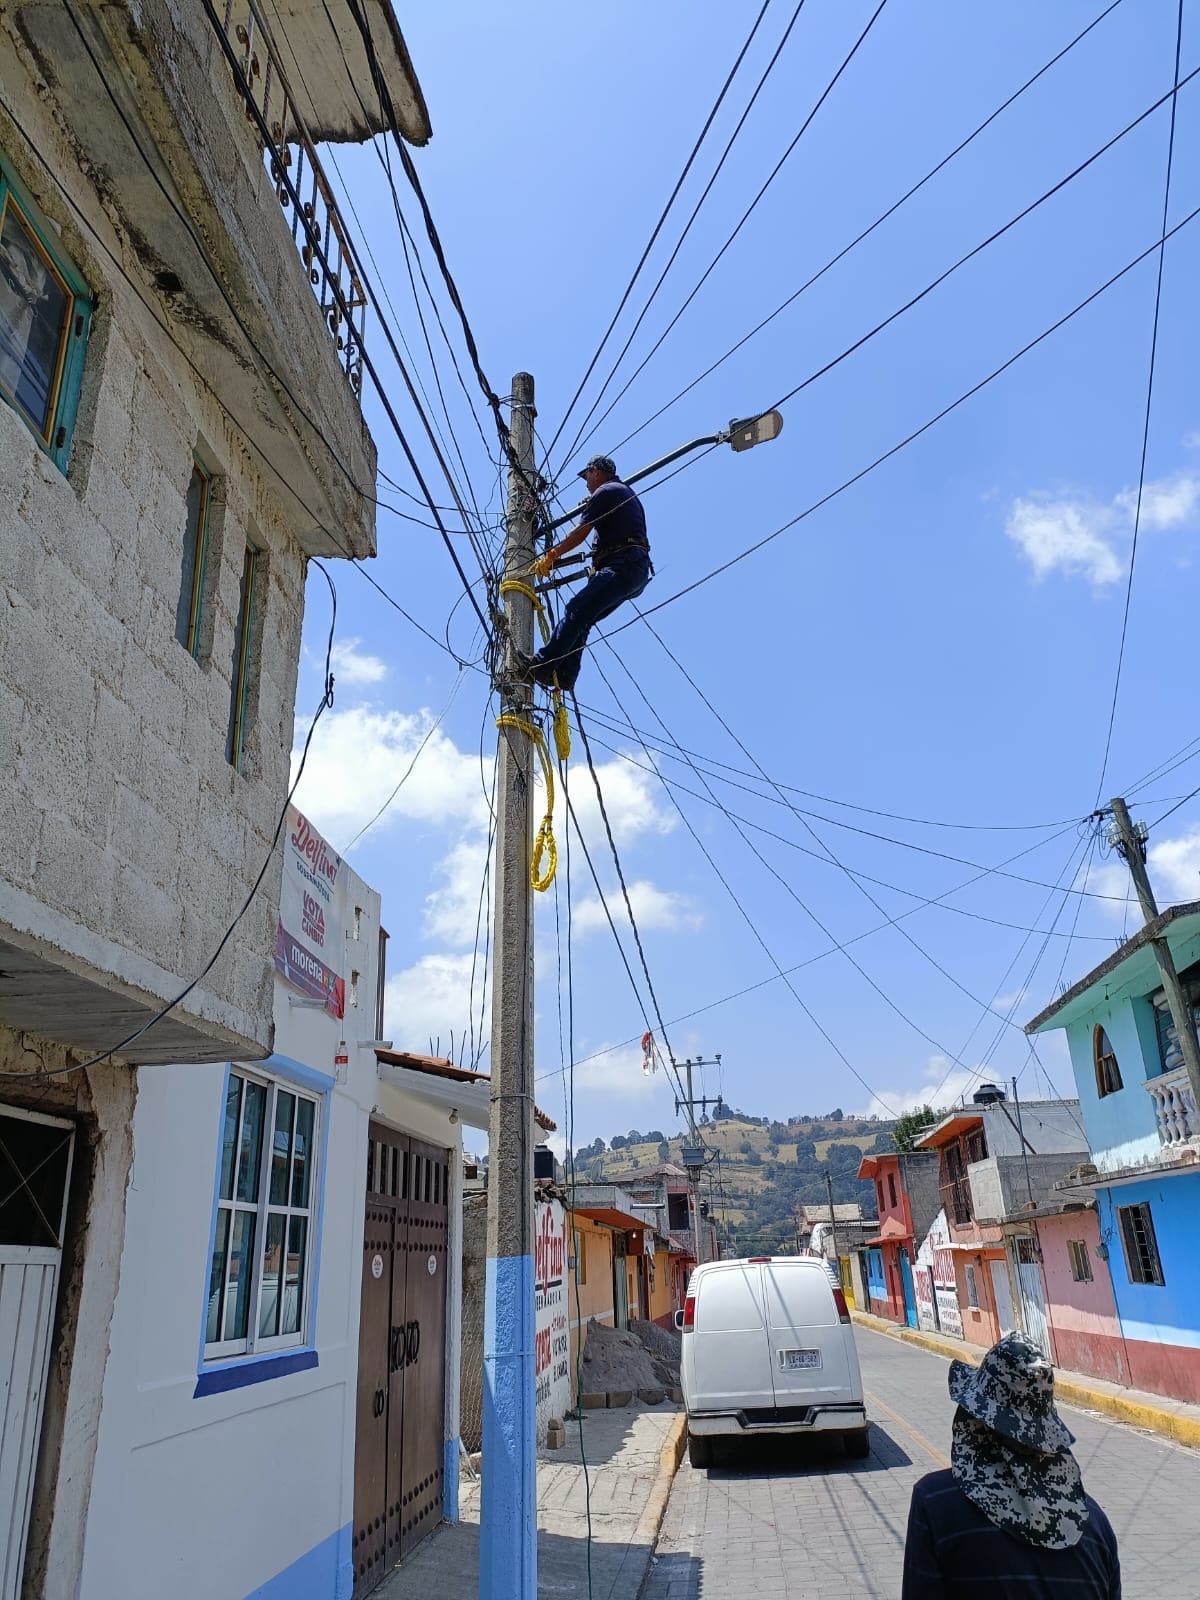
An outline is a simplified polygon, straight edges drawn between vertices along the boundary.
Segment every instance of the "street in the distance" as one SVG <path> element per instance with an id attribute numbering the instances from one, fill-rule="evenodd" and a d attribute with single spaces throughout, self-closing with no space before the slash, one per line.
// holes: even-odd
<path id="1" fill-rule="evenodd" d="M 912 1486 L 923 1474 L 948 1466 L 953 1405 L 947 1391 L 947 1359 L 858 1326 L 856 1332 L 872 1434 L 870 1456 L 861 1462 L 844 1458 L 836 1444 L 785 1440 L 719 1449 L 712 1468 L 698 1471 L 684 1463 L 676 1479 L 641 1600 L 731 1600 L 754 1592 L 802 1600 L 894 1600 L 899 1595 L 907 1514 Z M 1108 1513 L 1120 1544 L 1124 1600 L 1196 1600 L 1200 1595 L 1200 1534 L 1193 1511 L 1200 1495 L 1200 1452 L 1089 1412 L 1059 1406 L 1078 1443 L 1074 1446 L 1086 1488 Z"/>

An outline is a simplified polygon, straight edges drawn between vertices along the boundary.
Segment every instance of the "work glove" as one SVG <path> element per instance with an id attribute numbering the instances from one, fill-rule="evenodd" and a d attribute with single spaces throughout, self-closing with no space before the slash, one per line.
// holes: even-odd
<path id="1" fill-rule="evenodd" d="M 554 550 L 549 550 L 532 562 L 530 570 L 534 578 L 543 579 L 549 577 L 557 559 Z"/>

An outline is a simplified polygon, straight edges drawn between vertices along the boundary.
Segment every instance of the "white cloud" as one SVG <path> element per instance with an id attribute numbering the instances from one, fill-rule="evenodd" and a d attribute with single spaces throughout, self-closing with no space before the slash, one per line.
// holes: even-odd
<path id="1" fill-rule="evenodd" d="M 1085 578 L 1097 589 L 1117 582 L 1125 575 L 1137 501 L 1136 490 L 1125 489 L 1107 504 L 1069 496 L 1057 498 L 1040 492 L 1013 501 L 1004 530 L 1029 563 L 1038 581 L 1055 571 Z M 1196 523 L 1200 509 L 1200 474 L 1182 471 L 1165 478 L 1146 482 L 1143 491 L 1140 526 L 1143 531 L 1165 531 Z"/>
<path id="2" fill-rule="evenodd" d="M 1107 536 L 1114 520 L 1110 509 L 1083 502 L 1037 498 L 1015 500 L 1006 524 L 1006 534 L 1020 549 L 1039 580 L 1056 570 L 1069 575 L 1085 576 L 1096 586 L 1113 583 L 1121 577 L 1122 566 Z"/>
<path id="3" fill-rule="evenodd" d="M 335 642 L 331 654 L 331 666 L 335 679 L 342 684 L 362 685 L 379 683 L 385 676 L 388 669 L 386 663 L 379 657 L 359 651 L 361 640 L 355 637 Z"/>
<path id="4" fill-rule="evenodd" d="M 574 1076 L 576 1092 L 602 1091 L 610 1104 L 626 1108 L 632 1103 L 645 1101 L 673 1088 L 664 1069 L 648 1075 L 642 1072 L 642 1052 L 638 1045 L 627 1045 L 608 1050 L 602 1041 L 594 1050 L 605 1052 L 577 1063 Z M 625 1115 L 623 1109 L 615 1113 L 619 1119 Z"/>
<path id="5" fill-rule="evenodd" d="M 463 836 L 450 848 L 437 869 L 444 882 L 427 895 L 425 903 L 424 934 L 431 940 L 457 947 L 474 944 L 477 926 L 485 929 L 491 917 L 491 880 L 480 920 L 480 897 L 487 851 L 485 837 L 480 829 Z"/>
<path id="6" fill-rule="evenodd" d="M 411 714 L 359 706 L 325 712 L 315 734 L 296 799 L 298 806 L 339 849 L 380 809 L 416 757 L 412 770 L 376 828 L 401 818 L 426 823 L 476 823 L 485 808 L 478 755 L 462 753 L 442 731 L 434 732 L 418 757 L 417 753 L 435 718 L 427 709 Z M 293 773 L 307 725 L 298 723 Z"/>
<path id="7" fill-rule="evenodd" d="M 681 894 L 661 889 L 649 880 L 642 879 L 629 883 L 629 897 L 640 932 L 655 929 L 680 932 L 699 930 L 703 919 L 689 898 Z M 600 898 L 594 895 L 579 903 L 573 910 L 573 929 L 579 935 L 607 929 L 608 921 Z M 623 898 L 618 886 L 604 896 L 610 913 L 619 928 L 628 920 Z"/>
<path id="8" fill-rule="evenodd" d="M 921 1069 L 921 1080 L 914 1084 L 911 1079 L 905 1085 L 878 1089 L 860 1114 L 886 1117 L 917 1109 L 928 1104 L 935 1110 L 955 1105 L 961 1096 L 973 1093 L 981 1081 L 989 1081 L 986 1071 L 982 1080 L 973 1073 L 952 1064 L 946 1057 L 936 1055 L 929 1058 Z"/>
<path id="9" fill-rule="evenodd" d="M 1163 839 L 1151 845 L 1148 856 L 1148 865 L 1153 881 L 1166 892 L 1159 898 L 1171 903 L 1200 899 L 1200 824 L 1195 824 L 1188 832 L 1176 839 Z"/>
<path id="10" fill-rule="evenodd" d="M 430 1049 L 430 1040 L 445 1053 L 450 1052 L 452 1032 L 456 1054 L 459 1040 L 470 1030 L 472 953 L 430 953 L 388 979 L 385 986 L 385 1033 L 398 1049 L 424 1053 Z M 481 968 L 476 974 L 474 1009 L 478 1028 L 479 993 L 483 975 Z"/>
<path id="11" fill-rule="evenodd" d="M 1146 483 L 1143 491 L 1140 524 L 1141 528 L 1159 530 L 1174 528 L 1192 520 L 1200 503 L 1200 477 L 1182 471 L 1168 478 Z M 1126 490 L 1114 499 L 1115 507 L 1126 514 L 1131 524 L 1137 507 L 1136 490 Z"/>
<path id="12" fill-rule="evenodd" d="M 670 833 L 676 825 L 676 814 L 658 803 L 657 795 L 660 787 L 653 775 L 625 760 L 616 759 L 596 765 L 596 772 L 608 817 L 618 847 L 629 845 L 640 835 L 648 833 L 662 835 Z M 571 768 L 571 800 L 582 832 L 591 849 L 607 854 L 607 844 L 594 784 L 585 766 L 581 763 Z M 565 800 L 558 794 L 555 824 L 560 841 L 564 838 L 567 819 Z"/>

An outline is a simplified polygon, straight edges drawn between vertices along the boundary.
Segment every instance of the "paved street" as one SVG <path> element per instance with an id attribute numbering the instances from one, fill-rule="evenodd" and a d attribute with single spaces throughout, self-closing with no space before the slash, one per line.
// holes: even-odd
<path id="1" fill-rule="evenodd" d="M 694 1471 L 685 1460 L 677 1477 L 642 1600 L 739 1600 L 748 1595 L 793 1597 L 797 1600 L 896 1600 L 911 1487 L 920 1475 L 947 1465 L 953 1407 L 947 1393 L 947 1360 L 886 1336 L 856 1328 L 872 1434 L 872 1452 L 866 1461 L 845 1461 L 836 1445 L 818 1450 L 818 1440 L 739 1447 L 719 1456 L 712 1472 Z M 1088 1490 L 1107 1511 L 1119 1540 L 1126 1600 L 1200 1600 L 1200 1527 L 1194 1511 L 1200 1499 L 1200 1453 L 1091 1414 L 1064 1407 Z"/>

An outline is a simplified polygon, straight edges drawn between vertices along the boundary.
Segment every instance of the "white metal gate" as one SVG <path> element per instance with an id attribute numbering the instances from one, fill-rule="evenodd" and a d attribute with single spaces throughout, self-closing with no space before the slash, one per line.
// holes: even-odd
<path id="1" fill-rule="evenodd" d="M 1040 1348 L 1047 1359 L 1051 1359 L 1047 1313 L 1042 1274 L 1035 1241 L 1029 1236 L 1019 1236 L 1014 1240 L 1021 1297 L 1024 1329 L 1028 1337 Z"/>
<path id="2" fill-rule="evenodd" d="M 993 1257 L 988 1261 L 999 1330 L 1001 1336 L 1016 1329 L 1016 1323 L 1011 1294 L 1006 1261 L 999 1260 Z"/>
<path id="3" fill-rule="evenodd" d="M 0 1600 L 15 1600 L 20 1592 L 60 1270 L 73 1147 L 73 1124 L 59 1119 L 0 1105 Z"/>

